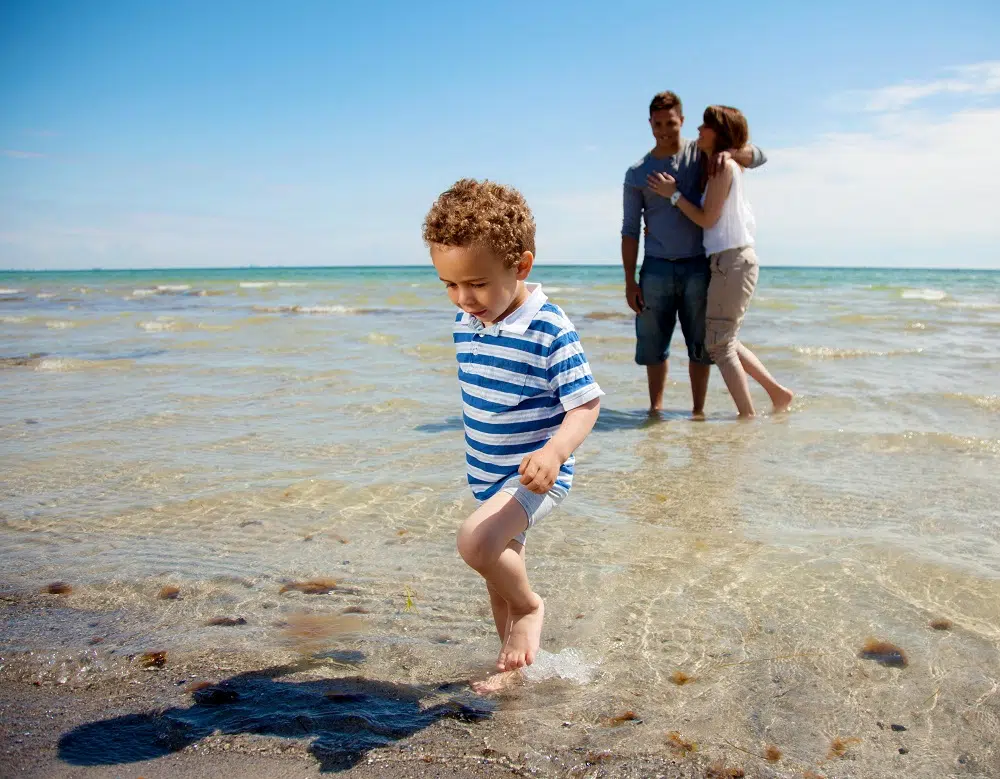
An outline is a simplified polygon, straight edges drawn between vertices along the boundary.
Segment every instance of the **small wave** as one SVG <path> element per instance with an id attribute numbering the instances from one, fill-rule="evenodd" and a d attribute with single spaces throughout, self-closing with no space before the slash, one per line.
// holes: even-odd
<path id="1" fill-rule="evenodd" d="M 950 393 L 943 396 L 950 399 L 968 403 L 982 409 L 995 412 L 1000 412 L 1000 396 L 996 395 L 975 395 L 960 393 Z"/>
<path id="2" fill-rule="evenodd" d="M 275 286 L 275 282 L 269 281 L 265 281 L 263 282 L 239 282 L 238 287 L 246 289 L 252 289 L 267 288 Z"/>
<path id="3" fill-rule="evenodd" d="M 138 298 L 150 296 L 157 294 L 157 290 L 149 288 L 142 288 L 138 289 L 134 289 L 132 293 L 132 297 L 136 297 Z"/>
<path id="4" fill-rule="evenodd" d="M 629 320 L 635 315 L 630 312 L 610 311 L 592 311 L 583 315 L 582 319 L 601 321 L 606 320 Z"/>
<path id="5" fill-rule="evenodd" d="M 277 287 L 296 287 L 307 286 L 307 282 L 290 282 L 281 281 L 277 282 Z"/>
<path id="6" fill-rule="evenodd" d="M 873 357 L 889 357 L 919 354 L 923 352 L 923 348 L 888 350 L 845 349 L 830 347 L 793 347 L 793 351 L 803 356 L 821 359 L 839 359 Z"/>
<path id="7" fill-rule="evenodd" d="M 90 360 L 69 358 L 51 357 L 45 357 L 37 361 L 34 365 L 34 370 L 42 372 L 61 372 L 128 367 L 132 365 L 132 360 L 122 359 Z"/>
<path id="8" fill-rule="evenodd" d="M 944 300 L 947 296 L 946 291 L 928 288 L 922 289 L 903 289 L 900 294 L 903 299 L 912 300 L 921 300 L 933 302 Z"/>
<path id="9" fill-rule="evenodd" d="M 282 313 L 319 315 L 340 314 L 346 315 L 373 312 L 373 309 L 369 310 L 348 307 L 340 305 L 326 306 L 321 305 L 313 306 L 286 305 L 269 307 L 261 306 L 254 306 L 253 310 L 264 313 Z"/>
<path id="10" fill-rule="evenodd" d="M 4 288 L 0 288 L 0 295 L 13 295 L 18 294 L 22 291 L 18 289 Z"/>
<path id="11" fill-rule="evenodd" d="M 191 289 L 191 285 L 185 284 L 177 284 L 175 285 L 157 285 L 155 289 L 159 293 L 163 294 L 187 292 Z"/>
<path id="12" fill-rule="evenodd" d="M 45 322 L 46 327 L 50 329 L 67 329 L 75 327 L 75 323 L 64 320 L 50 320 Z"/>
<path id="13" fill-rule="evenodd" d="M 0 323 L 9 324 L 18 324 L 23 323 L 27 321 L 27 317 L 21 316 L 0 316 Z"/>
<path id="14" fill-rule="evenodd" d="M 36 294 L 36 298 L 41 299 L 48 299 L 54 297 L 56 293 L 48 293 L 44 292 Z"/>
<path id="15" fill-rule="evenodd" d="M 149 321 L 141 321 L 137 323 L 137 327 L 147 332 L 160 332 L 174 330 L 177 324 L 172 320 L 159 319 L 161 320 Z"/>

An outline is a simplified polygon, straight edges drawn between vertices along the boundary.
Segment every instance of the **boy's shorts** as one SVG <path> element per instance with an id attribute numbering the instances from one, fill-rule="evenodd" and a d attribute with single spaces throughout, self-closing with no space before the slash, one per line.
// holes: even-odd
<path id="1" fill-rule="evenodd" d="M 523 508 L 527 517 L 528 528 L 513 539 L 524 545 L 526 541 L 526 531 L 558 507 L 567 495 L 569 491 L 564 487 L 556 484 L 546 493 L 542 495 L 532 492 L 519 482 L 519 476 L 509 480 L 500 491 L 511 495 Z"/>

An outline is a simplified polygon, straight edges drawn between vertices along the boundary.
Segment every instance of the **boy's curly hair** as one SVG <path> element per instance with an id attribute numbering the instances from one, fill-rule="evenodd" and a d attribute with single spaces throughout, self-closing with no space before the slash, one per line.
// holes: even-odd
<path id="1" fill-rule="evenodd" d="M 524 251 L 535 253 L 535 221 L 523 196 L 518 190 L 487 180 L 480 181 L 467 178 L 458 181 L 438 197 L 425 218 L 423 225 L 423 238 L 426 243 L 446 246 L 483 248 L 489 250 L 509 268 L 517 264 Z"/>

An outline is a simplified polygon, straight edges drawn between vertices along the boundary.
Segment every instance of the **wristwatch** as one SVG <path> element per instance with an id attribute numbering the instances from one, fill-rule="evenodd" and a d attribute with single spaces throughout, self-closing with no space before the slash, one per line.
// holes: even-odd
<path id="1" fill-rule="evenodd" d="M 669 200 L 672 206 L 676 206 L 681 196 L 681 191 L 677 190 L 670 196 Z"/>

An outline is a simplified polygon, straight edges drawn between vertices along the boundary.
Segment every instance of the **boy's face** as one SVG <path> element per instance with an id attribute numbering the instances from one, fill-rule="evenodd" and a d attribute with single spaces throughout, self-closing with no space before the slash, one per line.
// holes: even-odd
<path id="1" fill-rule="evenodd" d="M 523 287 L 521 283 L 526 279 L 533 263 L 533 255 L 529 252 L 524 252 L 518 265 L 507 269 L 502 261 L 487 251 L 466 247 L 447 246 L 432 244 L 430 248 L 431 258 L 440 279 L 444 282 L 450 299 L 458 307 L 488 325 L 499 321 L 518 307 L 523 300 Z"/>

